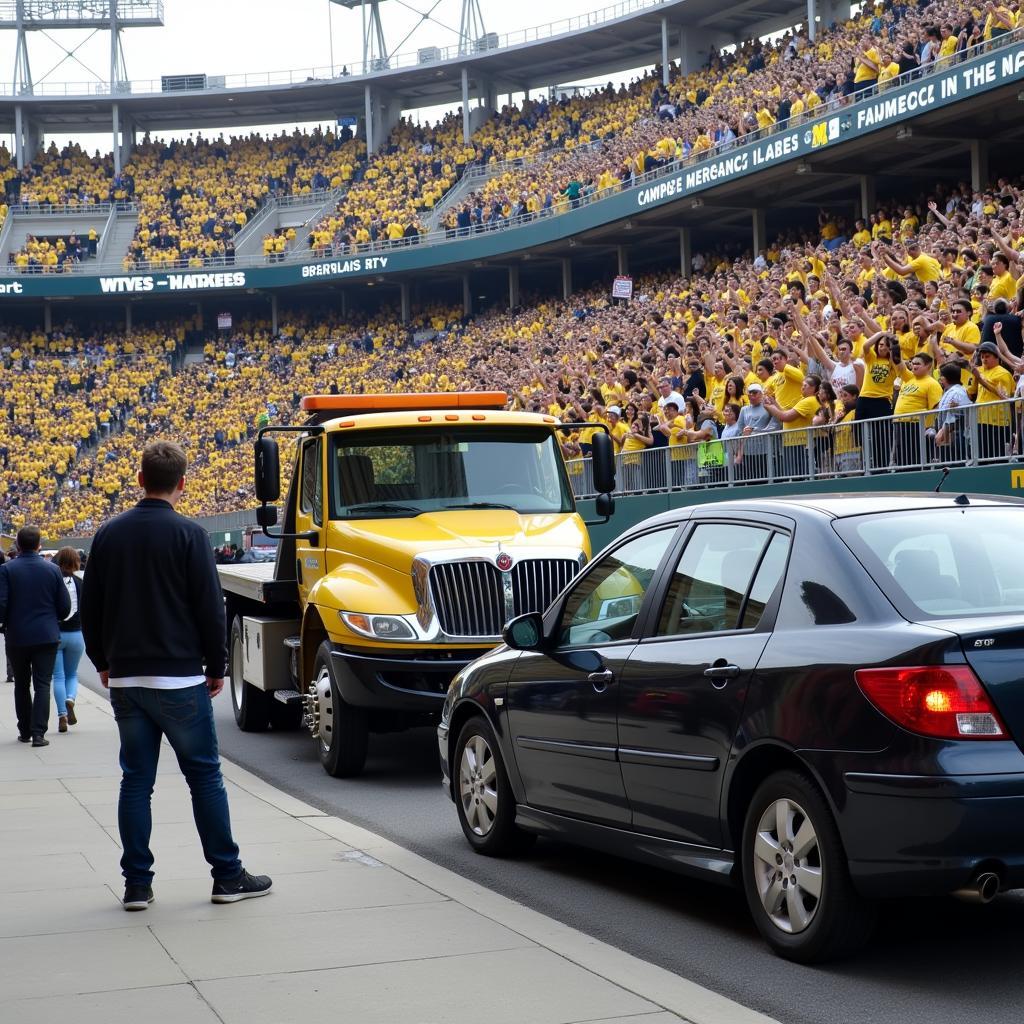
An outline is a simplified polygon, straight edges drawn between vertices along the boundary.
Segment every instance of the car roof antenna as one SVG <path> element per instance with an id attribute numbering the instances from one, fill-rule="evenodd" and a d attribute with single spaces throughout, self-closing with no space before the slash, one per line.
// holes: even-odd
<path id="1" fill-rule="evenodd" d="M 969 500 L 966 494 L 959 494 L 954 500 L 954 504 L 961 506 L 969 506 L 970 504 Z"/>
<path id="2" fill-rule="evenodd" d="M 934 490 L 935 493 L 939 493 L 947 478 L 950 473 L 949 467 L 942 467 L 940 480 Z"/>

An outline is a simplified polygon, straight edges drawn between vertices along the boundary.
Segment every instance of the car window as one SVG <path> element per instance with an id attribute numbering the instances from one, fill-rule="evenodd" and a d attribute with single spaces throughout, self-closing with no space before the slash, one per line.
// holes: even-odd
<path id="1" fill-rule="evenodd" d="M 784 575 L 790 547 L 790 539 L 788 535 L 777 532 L 773 534 L 759 566 L 744 609 L 740 628 L 749 629 L 758 625 L 770 600 L 775 592 Z"/>
<path id="2" fill-rule="evenodd" d="M 906 617 L 914 621 L 935 617 L 998 614 L 1019 614 L 1024 612 L 1024 558 L 1020 543 L 1024 512 L 1018 505 L 990 507 L 971 504 L 839 519 L 833 526 L 886 594 Z"/>
<path id="3" fill-rule="evenodd" d="M 699 525 L 693 530 L 672 576 L 657 630 L 658 636 L 672 636 L 732 630 L 738 628 L 743 601 L 770 535 L 768 530 L 739 524 L 709 523 Z"/>
<path id="4" fill-rule="evenodd" d="M 302 454 L 302 472 L 300 498 L 300 511 L 312 514 L 315 525 L 322 525 L 322 506 L 323 502 L 322 483 L 323 477 L 320 438 L 305 442 Z"/>
<path id="5" fill-rule="evenodd" d="M 561 645 L 593 644 L 628 638 L 632 633 L 645 595 L 676 532 L 674 527 L 652 532 L 630 540 L 602 558 L 583 576 L 570 593 L 563 608 L 559 636 Z"/>

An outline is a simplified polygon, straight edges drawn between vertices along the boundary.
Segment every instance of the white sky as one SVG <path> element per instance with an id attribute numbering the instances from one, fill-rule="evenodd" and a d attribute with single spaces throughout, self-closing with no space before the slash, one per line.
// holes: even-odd
<path id="1" fill-rule="evenodd" d="M 362 22 L 359 10 L 348 10 L 326 0 L 165 0 L 165 27 L 128 29 L 121 33 L 129 79 L 152 79 L 169 74 L 231 75 L 252 72 L 329 69 L 333 44 L 334 67 L 360 62 Z M 110 61 L 109 33 L 102 32 L 90 39 L 87 31 L 66 31 L 52 34 L 70 50 L 82 43 L 74 59 L 64 59 L 64 52 L 40 31 L 29 35 L 29 54 L 34 83 L 76 83 L 108 81 Z M 428 12 L 435 0 L 383 0 L 380 9 L 388 50 L 406 53 L 424 46 L 448 46 L 457 43 L 462 0 L 438 0 L 431 21 L 422 22 L 418 12 Z M 556 6 L 537 0 L 519 0 L 515 3 L 480 0 L 486 31 L 500 34 L 549 23 L 556 17 L 567 18 L 603 8 L 609 0 L 564 0 Z M 0 32 L 0 88 L 9 95 L 13 78 L 16 32 Z M 109 136 L 78 136 L 82 145 L 110 150 Z M 61 145 L 69 136 L 51 133 L 47 138 Z M 412 28 L 414 32 L 404 44 L 400 42 Z"/>

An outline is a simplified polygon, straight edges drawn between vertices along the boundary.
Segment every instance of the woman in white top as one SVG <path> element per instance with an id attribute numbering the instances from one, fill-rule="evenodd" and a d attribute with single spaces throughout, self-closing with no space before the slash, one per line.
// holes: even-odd
<path id="1" fill-rule="evenodd" d="M 60 625 L 61 634 L 52 679 L 52 687 L 58 715 L 58 732 L 63 733 L 68 732 L 68 726 L 76 724 L 75 705 L 78 688 L 78 666 L 84 653 L 84 640 L 81 628 L 81 581 L 76 574 L 81 564 L 79 554 L 74 548 L 66 547 L 59 549 L 53 561 L 61 569 L 71 602 L 71 613 Z"/>

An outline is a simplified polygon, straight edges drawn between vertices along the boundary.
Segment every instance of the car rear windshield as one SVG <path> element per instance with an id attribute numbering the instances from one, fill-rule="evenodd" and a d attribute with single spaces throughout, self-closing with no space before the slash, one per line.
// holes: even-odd
<path id="1" fill-rule="evenodd" d="M 836 530 L 903 615 L 910 620 L 1024 612 L 1024 507 L 953 507 L 888 513 L 836 520 Z"/>

